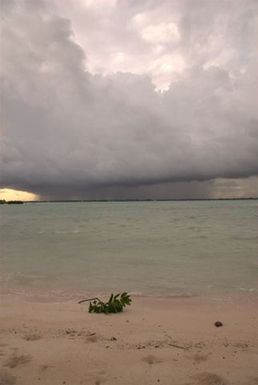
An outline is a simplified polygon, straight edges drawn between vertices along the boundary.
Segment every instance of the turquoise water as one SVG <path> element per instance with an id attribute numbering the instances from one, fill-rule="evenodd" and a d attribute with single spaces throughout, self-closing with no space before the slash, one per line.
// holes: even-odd
<path id="1" fill-rule="evenodd" d="M 149 295 L 207 295 L 217 293 L 258 292 L 258 200 L 250 201 L 201 201 L 179 202 L 127 202 L 75 203 L 30 203 L 22 205 L 0 205 L 0 281 L 1 287 L 34 292 L 38 290 L 46 292 L 65 291 L 80 293 L 104 292 L 112 290 L 122 290 Z"/>

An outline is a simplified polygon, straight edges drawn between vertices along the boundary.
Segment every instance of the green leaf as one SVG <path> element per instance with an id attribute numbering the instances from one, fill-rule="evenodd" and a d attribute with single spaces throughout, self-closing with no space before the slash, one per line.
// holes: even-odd
<path id="1" fill-rule="evenodd" d="M 119 293 L 115 295 L 112 292 L 111 294 L 108 301 L 105 303 L 97 299 L 95 299 L 91 302 L 90 302 L 88 311 L 91 313 L 103 313 L 105 314 L 122 312 L 125 306 L 129 305 L 131 304 L 131 300 L 130 296 L 127 292 L 123 292 L 122 294 Z"/>

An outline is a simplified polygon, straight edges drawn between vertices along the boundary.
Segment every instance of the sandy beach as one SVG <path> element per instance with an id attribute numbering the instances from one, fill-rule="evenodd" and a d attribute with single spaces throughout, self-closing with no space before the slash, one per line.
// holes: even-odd
<path id="1" fill-rule="evenodd" d="M 101 385 L 149 385 L 153 384 L 174 385 L 258 385 L 258 308 L 256 299 L 248 297 L 216 299 L 192 298 L 153 298 L 133 297 L 133 304 L 121 314 L 111 315 L 88 314 L 86 304 L 77 304 L 79 297 L 67 301 L 5 294 L 1 296 L 0 339 L 0 385 L 32 385 L 36 384 L 53 385 L 65 384 L 70 385 L 84 384 Z M 218 320 L 222 321 L 224 326 L 216 328 L 213 323 Z"/>

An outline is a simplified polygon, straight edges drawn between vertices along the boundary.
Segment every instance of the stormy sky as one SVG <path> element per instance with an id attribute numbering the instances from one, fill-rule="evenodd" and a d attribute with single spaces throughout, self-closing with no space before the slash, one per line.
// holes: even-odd
<path id="1" fill-rule="evenodd" d="M 0 143 L 0 188 L 12 188 L 36 193 L 43 199 L 122 198 L 189 198 L 258 196 L 258 0 L 252 0 L 1 0 L 1 120 Z"/>

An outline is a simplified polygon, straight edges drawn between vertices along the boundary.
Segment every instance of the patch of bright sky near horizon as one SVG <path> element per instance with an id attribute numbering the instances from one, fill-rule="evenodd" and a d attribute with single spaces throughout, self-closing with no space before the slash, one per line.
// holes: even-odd
<path id="1" fill-rule="evenodd" d="M 13 200 L 32 201 L 36 200 L 39 198 L 34 194 L 29 192 L 16 190 L 10 189 L 4 188 L 6 189 L 0 189 L 0 200 L 4 200 L 9 201 Z"/>
<path id="2" fill-rule="evenodd" d="M 0 186 L 33 192 L 47 198 L 96 196 L 108 193 L 112 198 L 118 190 L 125 197 L 139 191 L 142 197 L 154 194 L 184 196 L 258 196 L 258 91 L 257 66 L 258 4 L 256 0 L 175 0 L 171 1 L 137 0 L 40 0 L 36 2 L 29 0 L 2 0 L 3 16 L 3 41 L 1 73 L 3 81 L 4 114 L 0 140 Z"/>

